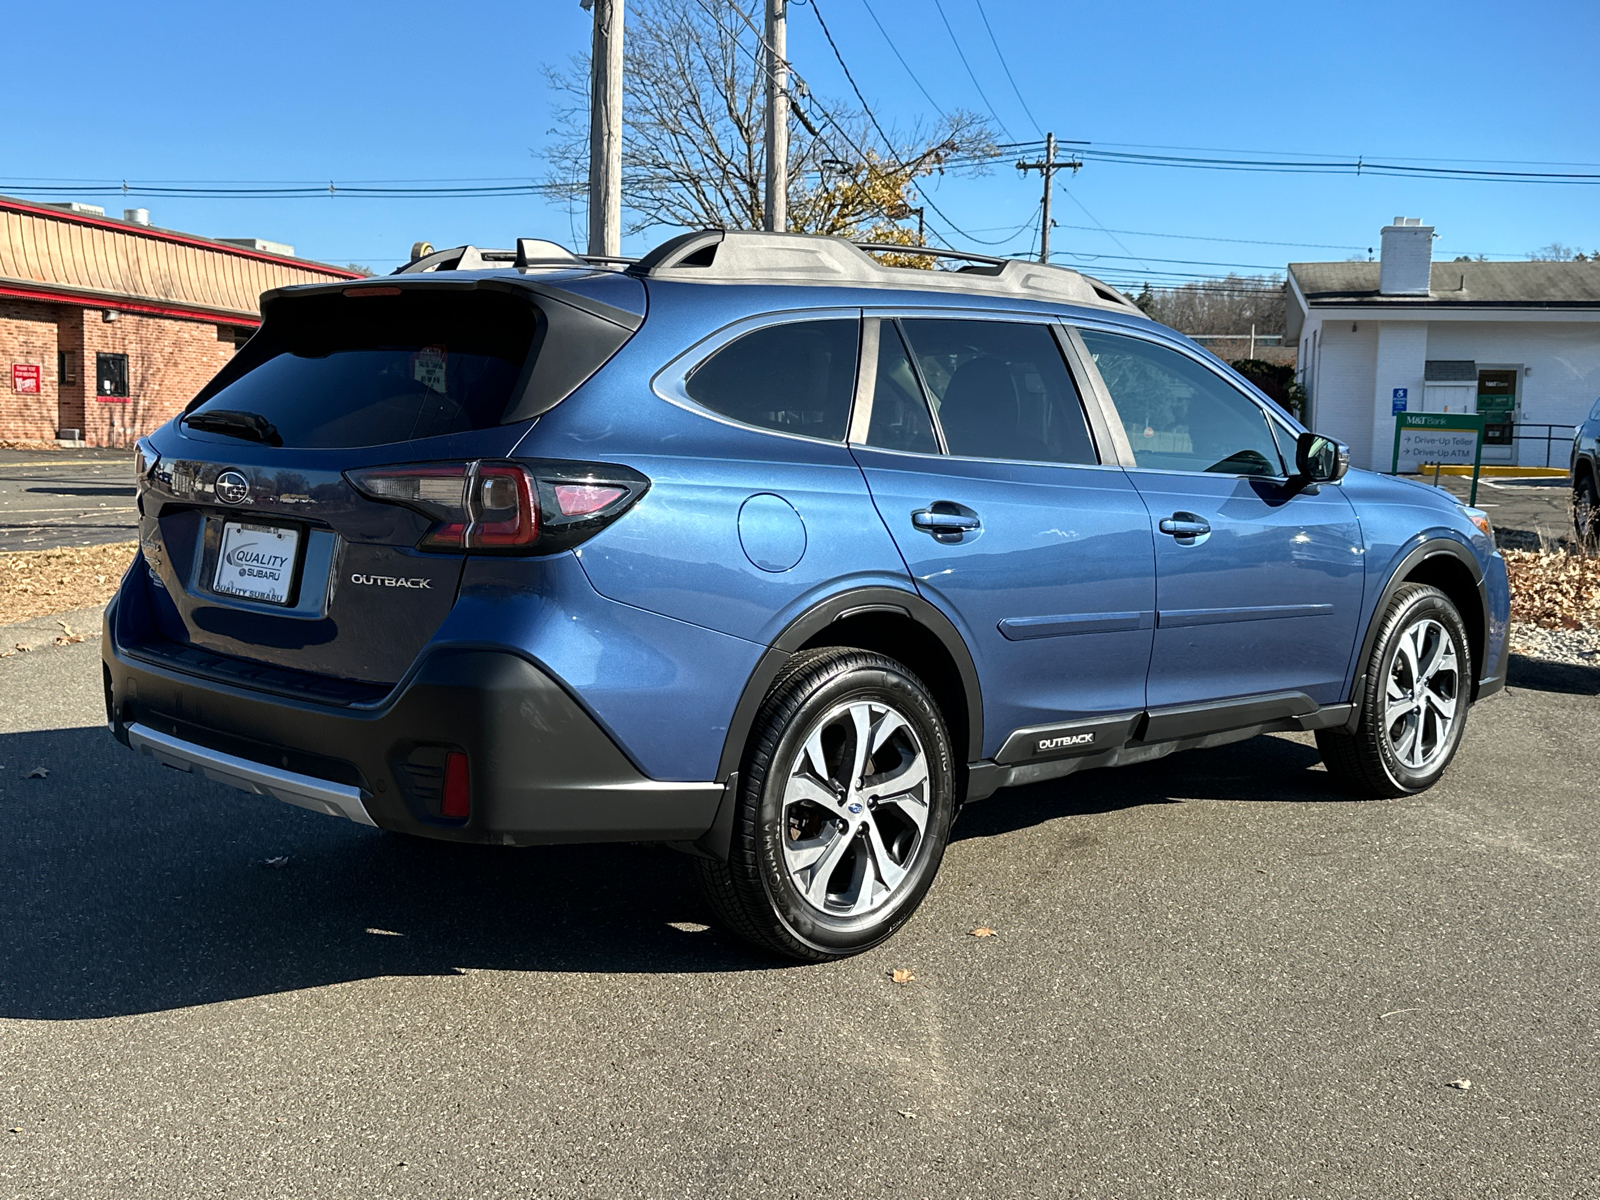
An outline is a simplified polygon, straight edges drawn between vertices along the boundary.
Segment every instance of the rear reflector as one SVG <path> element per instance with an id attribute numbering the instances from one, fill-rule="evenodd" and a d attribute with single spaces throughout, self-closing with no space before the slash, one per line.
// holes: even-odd
<path id="1" fill-rule="evenodd" d="M 441 804 L 441 816 L 454 819 L 466 819 L 470 814 L 470 784 L 467 754 L 451 751 L 446 758 Z"/>
<path id="2" fill-rule="evenodd" d="M 569 484 L 557 483 L 553 488 L 558 508 L 563 516 L 585 516 L 598 512 L 627 495 L 627 489 L 619 486 L 584 483 Z"/>

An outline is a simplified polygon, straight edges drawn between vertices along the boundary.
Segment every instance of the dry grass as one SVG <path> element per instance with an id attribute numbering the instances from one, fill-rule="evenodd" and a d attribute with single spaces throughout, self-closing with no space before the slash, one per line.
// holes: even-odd
<path id="1" fill-rule="evenodd" d="M 1600 557 L 1557 550 L 1525 551 L 1502 550 L 1509 572 L 1512 601 L 1511 620 L 1531 623 L 1546 629 L 1574 629 L 1600 625 Z"/>
<path id="2" fill-rule="evenodd" d="M 105 545 L 0 554 L 0 626 L 108 602 L 134 555 L 138 542 L 130 541 Z"/>
<path id="3" fill-rule="evenodd" d="M 56 440 L 36 439 L 0 439 L 0 450 L 49 450 L 53 451 L 65 449 Z"/>

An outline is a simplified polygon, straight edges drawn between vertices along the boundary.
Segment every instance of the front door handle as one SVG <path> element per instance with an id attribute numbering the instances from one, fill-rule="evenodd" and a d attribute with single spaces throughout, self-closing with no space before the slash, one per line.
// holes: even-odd
<path id="1" fill-rule="evenodd" d="M 937 540 L 959 540 L 963 534 L 978 530 L 982 526 L 977 514 L 950 502 L 937 502 L 928 508 L 913 511 L 911 515 L 912 524 L 917 529 L 930 534 Z"/>
<path id="2" fill-rule="evenodd" d="M 1175 513 L 1172 517 L 1160 519 L 1158 527 L 1161 532 L 1178 538 L 1197 538 L 1207 535 L 1212 531 L 1209 523 L 1203 518 L 1191 513 Z"/>

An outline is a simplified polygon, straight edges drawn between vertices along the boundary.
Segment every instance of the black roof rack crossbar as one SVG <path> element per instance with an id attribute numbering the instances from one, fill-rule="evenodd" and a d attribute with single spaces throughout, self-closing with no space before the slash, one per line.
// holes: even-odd
<path id="1" fill-rule="evenodd" d="M 1003 266 L 1010 259 L 977 253 L 944 249 L 862 241 L 856 241 L 851 244 L 865 251 L 876 253 L 890 253 L 945 258 L 974 262 L 995 266 Z"/>

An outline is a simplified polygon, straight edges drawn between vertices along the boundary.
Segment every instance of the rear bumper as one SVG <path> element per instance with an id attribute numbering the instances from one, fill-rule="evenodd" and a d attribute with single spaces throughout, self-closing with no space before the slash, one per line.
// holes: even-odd
<path id="1" fill-rule="evenodd" d="M 167 765 L 253 792 L 391 830 L 454 841 L 530 844 L 594 841 L 694 841 L 711 826 L 724 790 L 715 783 L 658 782 L 643 775 L 578 703 L 538 665 L 507 648 L 441 647 L 429 652 L 397 693 L 375 706 L 335 706 L 274 695 L 175 670 L 118 643 L 115 601 L 108 610 L 102 647 L 108 719 L 117 739 Z M 464 822 L 438 816 L 439 763 L 452 750 L 468 755 L 472 813 Z"/>

